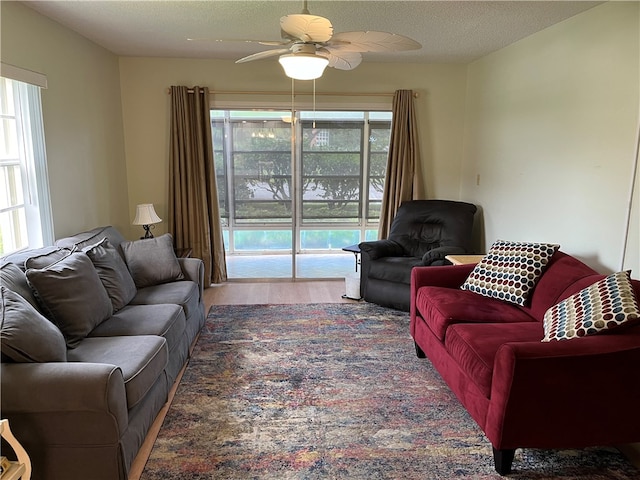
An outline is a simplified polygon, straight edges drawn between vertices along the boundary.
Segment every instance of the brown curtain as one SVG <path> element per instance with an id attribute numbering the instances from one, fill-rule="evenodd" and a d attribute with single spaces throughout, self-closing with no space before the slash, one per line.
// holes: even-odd
<path id="1" fill-rule="evenodd" d="M 176 248 L 192 248 L 193 256 L 203 260 L 205 273 L 205 286 L 227 280 L 224 246 L 219 212 L 216 180 L 214 168 L 209 105 L 209 88 L 175 86 L 171 86 L 170 151 L 169 207 L 169 226 L 174 238 Z"/>
<path id="2" fill-rule="evenodd" d="M 403 201 L 417 199 L 421 192 L 421 176 L 419 170 L 418 130 L 415 113 L 413 90 L 398 90 L 394 93 L 392 110 L 393 117 L 385 182 L 378 235 L 379 239 L 387 238 L 392 222 L 397 210 Z"/>

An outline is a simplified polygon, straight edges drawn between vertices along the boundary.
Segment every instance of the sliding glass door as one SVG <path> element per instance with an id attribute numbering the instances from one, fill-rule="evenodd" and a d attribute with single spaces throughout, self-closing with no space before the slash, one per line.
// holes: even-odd
<path id="1" fill-rule="evenodd" d="M 296 112 L 292 119 L 290 111 L 247 111 L 213 110 L 211 114 L 215 163 L 225 234 L 229 276 L 244 278 L 327 278 L 345 276 L 345 267 L 353 269 L 353 256 L 342 252 L 342 247 L 376 237 L 390 132 L 390 112 Z"/>

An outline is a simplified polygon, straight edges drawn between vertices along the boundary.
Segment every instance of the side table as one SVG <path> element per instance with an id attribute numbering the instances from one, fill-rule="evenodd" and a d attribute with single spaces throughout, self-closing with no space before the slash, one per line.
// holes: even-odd
<path id="1" fill-rule="evenodd" d="M 354 253 L 355 257 L 355 271 L 358 272 L 358 266 L 360 263 L 360 255 L 361 251 L 359 245 L 360 244 L 356 244 L 345 247 L 344 246 L 341 250 L 349 252 Z"/>
<path id="2" fill-rule="evenodd" d="M 445 259 L 449 261 L 454 265 L 471 264 L 477 264 L 485 256 L 481 254 L 473 254 L 471 255 L 445 255 Z"/>
<path id="3" fill-rule="evenodd" d="M 355 257 L 355 274 L 348 274 L 345 278 L 346 293 L 341 297 L 345 299 L 357 300 L 358 301 L 363 299 L 360 296 L 360 276 L 358 273 L 358 266 L 360 263 L 360 255 L 361 251 L 358 244 L 343 247 L 342 250 L 353 253 Z"/>

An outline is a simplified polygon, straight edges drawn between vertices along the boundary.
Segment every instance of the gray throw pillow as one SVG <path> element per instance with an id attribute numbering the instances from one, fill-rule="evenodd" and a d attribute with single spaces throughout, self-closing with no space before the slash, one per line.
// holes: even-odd
<path id="1" fill-rule="evenodd" d="M 112 315 L 113 309 L 111 301 L 89 257 L 84 252 L 76 252 L 43 269 L 29 269 L 26 273 L 27 279 L 35 293 L 44 313 L 61 331 L 65 338 L 68 347 L 72 349 L 98 325 Z"/>
<path id="2" fill-rule="evenodd" d="M 2 256 L 3 261 L 7 261 L 16 265 L 22 270 L 25 271 L 26 270 L 25 263 L 31 257 L 44 255 L 60 250 L 60 247 L 56 246 L 47 246 L 39 248 L 20 250 L 16 252 L 5 255 Z"/>
<path id="3" fill-rule="evenodd" d="M 137 287 L 142 288 L 185 278 L 173 248 L 173 239 L 169 233 L 158 237 L 121 243 L 127 265 Z"/>
<path id="4" fill-rule="evenodd" d="M 27 281 L 25 272 L 17 265 L 11 262 L 7 262 L 0 265 L 0 284 L 12 291 L 17 293 L 30 303 L 34 308 L 39 309 L 39 305 Z"/>
<path id="5" fill-rule="evenodd" d="M 18 294 L 2 286 L 0 292 L 2 307 L 0 323 L 0 349 L 2 353 L 3 361 L 9 360 L 16 362 L 62 362 L 67 360 L 65 341 L 59 329 L 43 316 L 28 302 Z"/>
<path id="6" fill-rule="evenodd" d="M 135 296 L 137 291 L 136 286 L 124 261 L 120 255 L 106 237 L 96 244 L 82 249 L 90 258 L 107 293 L 111 300 L 114 313 L 128 304 Z"/>
<path id="7" fill-rule="evenodd" d="M 58 248 L 52 251 L 32 256 L 26 259 L 24 264 L 25 266 L 25 270 L 32 268 L 41 269 L 39 268 L 44 268 L 64 258 L 72 253 L 71 249 L 62 248 Z"/>
<path id="8" fill-rule="evenodd" d="M 64 248 L 81 250 L 97 243 L 102 239 L 106 237 L 114 247 L 118 247 L 125 239 L 115 227 L 111 226 L 101 226 L 88 231 L 80 232 L 68 237 L 61 238 L 56 240 L 56 245 Z"/>

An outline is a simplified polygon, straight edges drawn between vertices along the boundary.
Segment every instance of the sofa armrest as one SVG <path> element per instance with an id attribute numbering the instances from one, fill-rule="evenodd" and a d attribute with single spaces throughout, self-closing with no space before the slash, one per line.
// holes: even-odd
<path id="1" fill-rule="evenodd" d="M 440 266 L 417 266 L 412 269 L 411 274 L 410 299 L 410 313 L 411 323 L 413 324 L 416 315 L 415 302 L 417 292 L 421 287 L 428 286 L 437 286 L 457 289 L 463 284 L 475 266 L 474 264 L 464 264 L 462 265 Z"/>
<path id="2" fill-rule="evenodd" d="M 618 334 L 603 334 L 566 341 L 506 343 L 499 348 L 495 356 L 491 396 L 486 423 L 485 432 L 496 449 L 508 449 L 523 446 L 538 448 L 576 448 L 597 445 L 608 445 L 640 441 L 640 412 L 637 407 L 640 396 L 640 380 L 637 368 L 640 363 L 640 328 Z"/>
<path id="3" fill-rule="evenodd" d="M 54 363 L 1 363 L 2 373 L 0 380 L 2 415 L 10 420 L 15 433 L 25 437 L 25 443 L 50 444 L 74 444 L 117 443 L 129 424 L 124 381 L 120 368 L 113 365 L 75 362 L 58 362 Z"/>
<path id="4" fill-rule="evenodd" d="M 434 266 L 420 266 L 412 268 L 411 284 L 415 291 L 424 286 L 436 286 L 450 288 L 460 288 L 474 268 L 475 264 L 464 264 L 460 265 Z"/>
<path id="5" fill-rule="evenodd" d="M 405 252 L 402 246 L 396 242 L 388 239 L 365 242 L 358 244 L 362 255 L 362 259 L 375 260 L 383 257 L 404 256 Z"/>
<path id="6" fill-rule="evenodd" d="M 204 264 L 202 260 L 197 258 L 177 258 L 185 278 L 185 280 L 190 280 L 198 284 L 200 294 L 200 298 L 202 301 L 204 286 Z"/>

